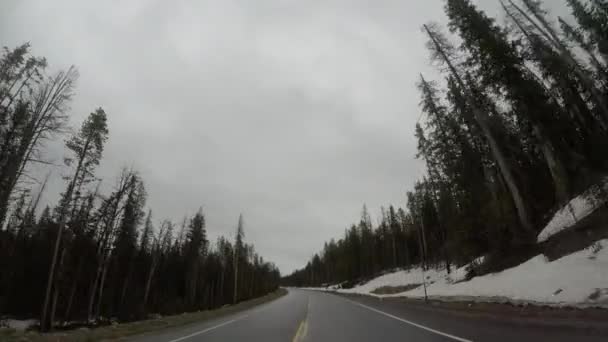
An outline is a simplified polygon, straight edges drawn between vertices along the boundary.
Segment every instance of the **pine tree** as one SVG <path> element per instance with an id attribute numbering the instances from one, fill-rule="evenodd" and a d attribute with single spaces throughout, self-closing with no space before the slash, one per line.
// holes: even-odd
<path id="1" fill-rule="evenodd" d="M 572 52 L 566 46 L 558 35 L 555 30 L 545 17 L 547 13 L 541 7 L 540 2 L 533 0 L 522 0 L 531 17 L 511 0 L 509 0 L 510 5 L 514 8 L 544 36 L 547 42 L 559 52 L 559 56 L 573 71 L 591 94 L 598 109 L 605 122 L 608 122 L 608 103 L 605 99 L 605 95 L 600 92 L 594 81 L 580 64 Z M 540 22 L 540 25 L 535 22 Z"/>
<path id="2" fill-rule="evenodd" d="M 76 181 L 80 178 L 82 174 L 92 174 L 94 168 L 98 165 L 102 155 L 104 144 L 107 139 L 108 134 L 106 113 L 100 108 L 90 114 L 83 124 L 79 132 L 66 142 L 66 146 L 75 156 L 77 163 L 73 176 L 63 197 L 63 202 L 59 210 L 59 225 L 51 262 L 45 297 L 41 315 L 41 329 L 45 331 L 52 328 L 54 322 L 49 322 L 47 314 L 48 313 L 52 290 L 54 282 L 55 272 L 63 230 L 67 219 L 68 209 L 71 204 L 71 199 L 76 185 Z"/>
<path id="3" fill-rule="evenodd" d="M 238 285 L 239 267 L 241 255 L 243 251 L 244 245 L 243 241 L 244 237 L 244 225 L 243 216 L 244 215 L 240 214 L 235 235 L 234 254 L 233 266 L 234 268 L 234 285 L 233 304 L 236 304 L 238 300 Z"/>
<path id="4" fill-rule="evenodd" d="M 186 276 L 186 284 L 188 304 L 193 307 L 195 306 L 196 293 L 198 285 L 199 270 L 200 270 L 202 256 L 206 254 L 207 242 L 205 226 L 205 220 L 202 209 L 200 208 L 196 215 L 191 219 L 187 236 L 186 248 L 186 261 L 188 264 L 188 272 Z"/>
<path id="5" fill-rule="evenodd" d="M 571 9 L 572 13 L 580 27 L 586 32 L 591 43 L 597 46 L 597 48 L 604 59 L 605 63 L 608 63 L 608 27 L 606 24 L 608 16 L 606 9 L 606 4 L 601 1 L 593 1 L 593 6 L 595 6 L 595 12 L 593 7 L 587 5 L 580 0 L 565 0 Z"/>
<path id="6" fill-rule="evenodd" d="M 488 115 L 477 103 L 475 92 L 469 88 L 455 67 L 450 56 L 454 50 L 443 36 L 426 24 L 424 27 L 431 40 L 429 46 L 433 54 L 434 59 L 439 60 L 447 65 L 452 76 L 458 85 L 458 89 L 464 93 L 459 92 L 455 94 L 459 98 L 459 102 L 466 103 L 473 114 L 473 116 L 488 143 L 491 152 L 497 164 L 506 183 L 516 208 L 521 226 L 529 234 L 533 229 L 526 202 L 523 196 L 520 186 L 517 182 L 513 171 L 514 167 L 508 160 L 503 147 L 499 143 L 497 136 L 490 124 L 490 119 Z"/>

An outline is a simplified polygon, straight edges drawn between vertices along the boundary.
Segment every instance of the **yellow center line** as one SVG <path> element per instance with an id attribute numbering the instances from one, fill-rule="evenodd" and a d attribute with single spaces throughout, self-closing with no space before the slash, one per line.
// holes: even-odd
<path id="1" fill-rule="evenodd" d="M 310 297 L 309 295 L 308 299 L 305 317 L 304 318 L 300 323 L 298 327 L 297 331 L 292 341 L 293 342 L 300 342 L 304 341 L 305 338 L 307 333 L 309 308 L 310 308 Z"/>

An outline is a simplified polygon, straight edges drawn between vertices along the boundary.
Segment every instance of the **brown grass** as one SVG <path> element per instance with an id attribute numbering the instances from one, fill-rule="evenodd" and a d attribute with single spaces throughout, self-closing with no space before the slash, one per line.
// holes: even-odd
<path id="1" fill-rule="evenodd" d="M 411 284 L 400 286 L 384 286 L 374 289 L 371 293 L 380 295 L 393 294 L 399 293 L 411 290 L 416 288 L 422 285 L 423 284 L 419 284 L 413 283 L 415 284 Z"/>
<path id="2" fill-rule="evenodd" d="M 69 331 L 42 334 L 38 332 L 31 331 L 25 332 L 18 332 L 13 329 L 0 328 L 0 341 L 7 342 L 70 342 L 109 341 L 121 339 L 130 336 L 182 326 L 193 323 L 199 323 L 211 319 L 218 318 L 245 310 L 264 303 L 269 302 L 286 294 L 288 290 L 280 289 L 272 293 L 262 297 L 242 302 L 235 305 L 226 306 L 219 309 L 182 314 L 154 319 L 107 326 L 91 329 L 82 328 Z"/>

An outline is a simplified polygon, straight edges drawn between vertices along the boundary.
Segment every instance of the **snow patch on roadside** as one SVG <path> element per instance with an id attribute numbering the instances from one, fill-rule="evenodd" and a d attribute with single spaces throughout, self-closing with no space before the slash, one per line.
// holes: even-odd
<path id="1" fill-rule="evenodd" d="M 11 319 L 2 319 L 4 320 L 0 320 L 0 327 L 4 327 L 17 330 L 18 331 L 24 331 L 38 323 L 38 321 L 34 319 L 23 320 Z"/>
<path id="2" fill-rule="evenodd" d="M 515 267 L 496 273 L 476 277 L 464 282 L 468 265 L 457 269 L 448 276 L 444 270 L 429 270 L 425 272 L 428 297 L 446 300 L 466 300 L 490 302 L 505 302 L 542 304 L 559 306 L 594 307 L 608 307 L 608 238 L 597 242 L 588 248 L 552 261 L 547 260 L 544 255 L 538 255 Z M 422 271 L 419 267 L 383 275 L 351 289 L 337 289 L 336 292 L 372 295 L 378 297 L 401 297 L 424 298 L 423 286 L 395 294 L 372 294 L 375 289 L 386 286 L 395 287 L 422 283 Z"/>

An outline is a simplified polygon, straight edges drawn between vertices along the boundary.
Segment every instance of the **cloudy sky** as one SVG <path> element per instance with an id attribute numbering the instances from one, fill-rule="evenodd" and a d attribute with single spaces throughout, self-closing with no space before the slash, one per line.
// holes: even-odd
<path id="1" fill-rule="evenodd" d="M 172 217 L 176 222 L 202 205 L 207 216 L 209 236 L 232 235 L 240 211 L 245 215 L 247 238 L 265 258 L 274 261 L 285 274 L 302 265 L 330 238 L 342 236 L 344 229 L 358 217 L 364 202 L 374 214 L 388 202 L 403 206 L 406 191 L 423 172 L 423 164 L 415 159 L 414 125 L 420 116 L 415 82 L 421 73 L 435 77 L 434 69 L 429 65 L 420 26 L 430 20 L 443 22 L 442 1 L 365 0 L 225 0 L 211 1 L 115 0 L 93 1 L 71 0 L 1 0 L 0 5 L 0 45 L 11 46 L 30 41 L 35 55 L 46 56 L 53 71 L 75 64 L 81 74 L 71 112 L 74 127 L 96 107 L 103 106 L 109 116 L 110 137 L 99 173 L 109 190 L 123 165 L 139 169 L 145 180 L 155 220 Z M 45 195 L 50 202 L 64 186 L 58 176 L 64 171 L 56 167 L 52 189 Z M 59 163 L 64 153 L 61 140 L 48 145 L 49 157 Z M 498 13 L 496 0 L 477 1 L 492 13 Z"/>

